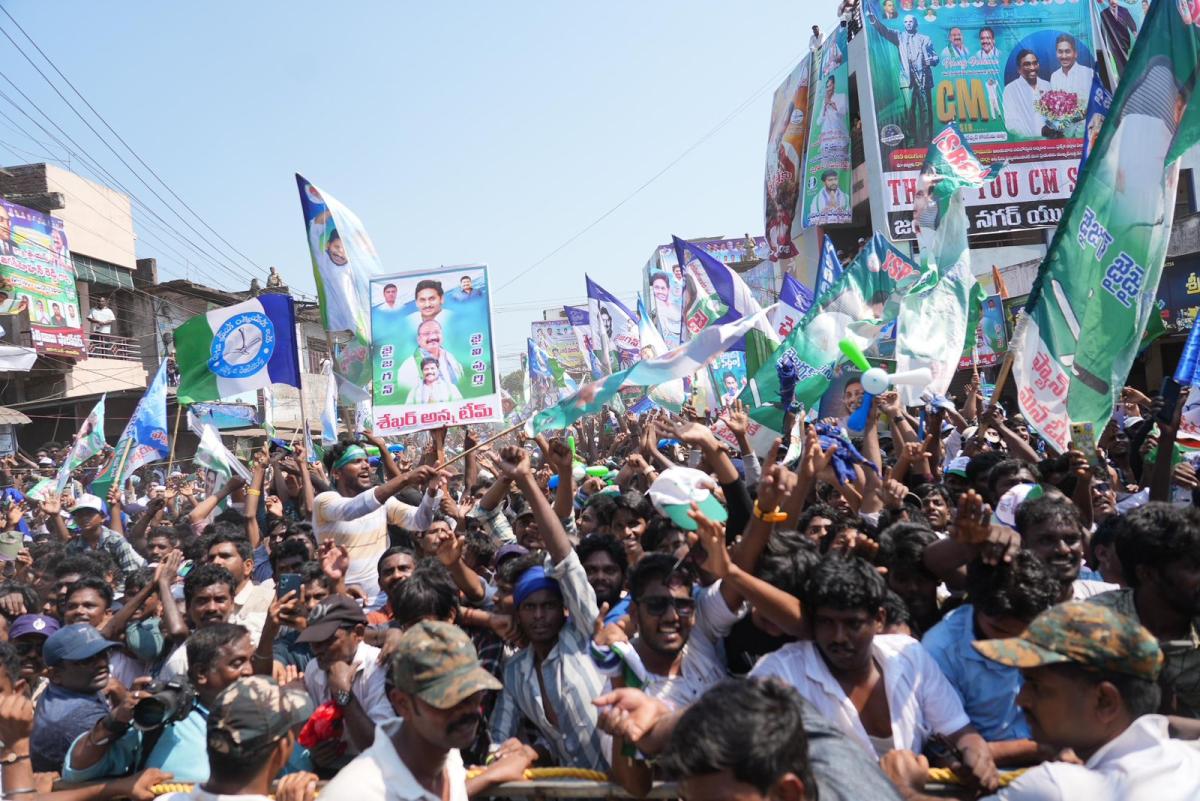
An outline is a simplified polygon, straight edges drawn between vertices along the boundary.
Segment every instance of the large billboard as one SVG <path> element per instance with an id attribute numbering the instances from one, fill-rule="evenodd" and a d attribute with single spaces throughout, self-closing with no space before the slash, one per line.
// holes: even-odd
<path id="1" fill-rule="evenodd" d="M 531 323 L 531 337 L 539 348 L 551 359 L 557 362 L 562 369 L 574 373 L 581 373 L 586 369 L 586 363 L 580 350 L 573 326 L 569 320 L 564 318 L 547 321 L 536 321 Z"/>
<path id="2" fill-rule="evenodd" d="M 438 427 L 499 421 L 503 419 L 493 346 L 492 318 L 486 267 L 480 264 L 370 278 L 374 421 L 375 433 L 388 435 Z"/>
<path id="3" fill-rule="evenodd" d="M 85 352 L 84 334 L 74 273 L 62 220 L 0 199 L 0 313 L 15 313 L 25 307 L 28 311 L 33 348 L 39 353 L 77 357 Z"/>
<path id="4" fill-rule="evenodd" d="M 891 239 L 915 239 L 912 216 L 918 170 L 934 133 L 955 120 L 983 163 L 1005 159 L 1010 164 L 998 180 L 966 197 L 971 233 L 1054 226 L 1075 184 L 1084 135 L 1084 119 L 1095 67 L 1090 6 L 1087 1 L 935 4 L 905 0 L 863 0 L 864 29 L 868 39 L 869 78 L 883 169 L 884 199 Z"/>
<path id="5" fill-rule="evenodd" d="M 803 185 L 803 212 L 804 226 L 842 224 L 851 223 L 851 183 L 848 40 L 846 28 L 839 27 L 836 33 L 828 38 L 814 56 L 816 60 L 812 75 L 810 124 Z"/>
<path id="6" fill-rule="evenodd" d="M 801 207 L 800 174 L 803 168 L 809 124 L 810 84 L 812 55 L 806 56 L 774 93 L 769 131 L 764 183 L 764 204 L 765 230 L 769 245 L 770 260 L 791 259 L 799 254 L 794 241 L 800 235 L 803 225 L 803 211 Z"/>

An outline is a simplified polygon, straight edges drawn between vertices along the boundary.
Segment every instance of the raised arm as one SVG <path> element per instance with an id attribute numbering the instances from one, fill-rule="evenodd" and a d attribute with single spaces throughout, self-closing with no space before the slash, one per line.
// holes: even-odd
<path id="1" fill-rule="evenodd" d="M 501 450 L 498 467 L 525 497 L 535 518 L 552 561 L 557 564 L 567 557 L 573 550 L 569 539 L 560 521 L 550 504 L 540 490 L 530 467 L 529 454 L 525 449 L 513 446 L 507 446 Z"/>

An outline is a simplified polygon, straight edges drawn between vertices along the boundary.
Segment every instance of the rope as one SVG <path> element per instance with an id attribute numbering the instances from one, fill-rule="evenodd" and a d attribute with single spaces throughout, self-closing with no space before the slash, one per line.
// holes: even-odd
<path id="1" fill-rule="evenodd" d="M 172 793 L 191 793 L 195 787 L 194 783 L 163 783 L 154 785 L 149 790 L 156 796 Z"/>
<path id="2" fill-rule="evenodd" d="M 961 785 L 965 782 L 949 768 L 930 768 L 928 774 L 928 781 L 932 783 L 951 784 Z M 1002 771 L 999 775 L 999 783 L 1001 787 L 1007 786 L 1021 776 L 1027 770 L 1023 768 L 1009 771 Z"/>
<path id="3" fill-rule="evenodd" d="M 546 767 L 542 768 L 532 768 L 525 770 L 523 778 L 527 781 L 533 781 L 541 779 L 573 779 L 603 782 L 608 780 L 608 775 L 602 772 L 585 769 L 562 767 Z M 467 772 L 467 778 L 474 778 L 483 773 L 484 768 L 473 768 Z"/>

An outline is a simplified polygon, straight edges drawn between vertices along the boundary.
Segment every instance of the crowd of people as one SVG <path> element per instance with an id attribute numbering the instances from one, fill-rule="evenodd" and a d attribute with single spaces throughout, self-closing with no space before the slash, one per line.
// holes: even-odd
<path id="1" fill-rule="evenodd" d="M 934 778 L 964 796 L 1014 799 L 1185 799 L 1200 793 L 1200 651 L 1200 512 L 1195 507 L 1196 471 L 1175 445 L 1180 413 L 1131 388 L 1094 451 L 1048 455 L 1022 419 L 986 402 L 973 382 L 953 401 L 906 409 L 894 392 L 873 399 L 863 435 L 851 439 L 837 418 L 801 423 L 797 441 L 754 454 L 746 411 L 735 400 L 715 419 L 656 411 L 638 417 L 605 410 L 555 437 L 510 435 L 486 445 L 472 429 L 451 449 L 444 429 L 399 443 L 347 435 L 312 462 L 303 447 L 275 439 L 253 454 L 250 482 L 235 477 L 206 494 L 195 477 L 175 471 L 140 495 L 132 483 L 99 497 L 91 492 L 99 463 L 75 472 L 61 493 L 24 494 L 55 473 L 65 449 L 54 445 L 0 464 L 5 528 L 0 538 L 0 776 L 3 798 L 189 798 L 460 799 L 500 795 L 532 767 L 594 770 L 636 796 L 667 780 L 687 799 L 921 799 Z M 865 401 L 853 380 L 843 394 L 847 414 Z"/>

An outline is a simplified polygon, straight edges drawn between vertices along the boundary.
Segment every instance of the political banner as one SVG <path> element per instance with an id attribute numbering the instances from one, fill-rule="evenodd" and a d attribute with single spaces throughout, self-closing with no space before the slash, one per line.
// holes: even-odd
<path id="1" fill-rule="evenodd" d="M 592 332 L 590 322 L 590 315 L 587 306 L 564 306 L 563 311 L 574 333 L 579 351 L 586 364 L 585 377 L 590 376 L 593 380 L 599 378 L 603 375 L 603 371 L 596 355 L 596 347 L 592 340 Z"/>
<path id="2" fill-rule="evenodd" d="M 980 367 L 996 365 L 1008 349 L 1008 332 L 1003 301 L 999 295 L 989 295 L 984 300 L 973 346 L 964 353 L 959 364 L 961 370 L 975 365 Z"/>
<path id="3" fill-rule="evenodd" d="M 1174 218 L 1179 156 L 1200 140 L 1200 106 L 1189 105 L 1200 60 L 1197 36 L 1200 14 L 1193 5 L 1159 2 L 1152 6 L 1077 190 L 1068 205 L 1039 271 L 1013 342 L 1013 374 L 1020 407 L 1031 427 L 1062 452 L 1070 443 L 1069 424 L 1088 422 L 1099 432 L 1105 427 L 1152 318 L 1160 315 L 1156 296 Z"/>
<path id="4" fill-rule="evenodd" d="M 0 199 L 0 313 L 14 314 L 23 308 L 28 311 L 32 345 L 37 353 L 75 357 L 83 355 L 86 349 L 74 271 L 62 220 Z"/>
<path id="5" fill-rule="evenodd" d="M 803 227 L 851 223 L 851 187 L 849 90 L 850 86 L 847 29 L 839 26 L 836 33 L 828 37 L 814 56 L 813 85 L 810 89 L 811 110 L 803 186 Z"/>
<path id="6" fill-rule="evenodd" d="M 733 403 L 747 386 L 748 380 L 745 353 L 738 351 L 728 351 L 717 356 L 709 366 L 713 387 L 719 395 L 719 407 L 726 407 Z"/>
<path id="7" fill-rule="evenodd" d="M 988 187 L 964 193 L 971 233 L 1054 226 L 1074 186 L 1084 133 L 1084 121 L 1095 69 L 1090 0 L 1066 0 L 1060 3 L 959 4 L 905 11 L 898 0 L 864 0 L 863 10 L 871 101 L 876 117 L 890 235 L 893 240 L 915 238 L 911 220 L 917 173 L 933 135 L 949 122 L 957 122 L 982 162 L 1010 161 L 1008 172 Z"/>
<path id="8" fill-rule="evenodd" d="M 775 261 L 794 258 L 799 254 L 795 244 L 803 227 L 803 210 L 801 206 L 800 175 L 807 149 L 812 54 L 806 56 L 774 93 L 769 129 L 764 182 L 764 217 L 769 259 Z"/>
<path id="9" fill-rule="evenodd" d="M 578 344 L 573 326 L 568 319 L 546 321 L 536 321 L 531 323 L 531 337 L 540 349 L 544 351 L 561 369 L 577 373 L 585 372 L 586 364 Z"/>
<path id="10" fill-rule="evenodd" d="M 211 424 L 219 430 L 232 430 L 257 427 L 263 423 L 257 407 L 249 404 L 232 402 L 225 403 L 219 402 L 200 402 L 192 404 L 188 407 L 188 412 L 196 417 L 200 424 Z"/>
<path id="11" fill-rule="evenodd" d="M 487 266 L 467 265 L 373 277 L 370 281 L 374 433 L 384 436 L 438 427 L 502 421 L 502 414 L 496 365 L 490 296 L 477 288 L 487 285 Z"/>
<path id="12" fill-rule="evenodd" d="M 1150 0 L 1097 0 L 1103 7 L 1098 14 L 1099 44 L 1103 45 L 1104 57 L 1110 79 L 1117 82 L 1124 71 L 1137 36 L 1143 25 Z"/>
<path id="13" fill-rule="evenodd" d="M 804 317 L 814 300 L 814 293 L 801 282 L 789 274 L 784 276 L 783 282 L 778 303 L 770 318 L 770 323 L 780 340 L 788 336 L 798 322 Z"/>
<path id="14" fill-rule="evenodd" d="M 1079 168 L 1081 172 L 1099 134 L 1112 102 L 1112 95 L 1104 85 L 1097 71 L 1089 98 L 1085 121 L 1085 134 Z"/>

